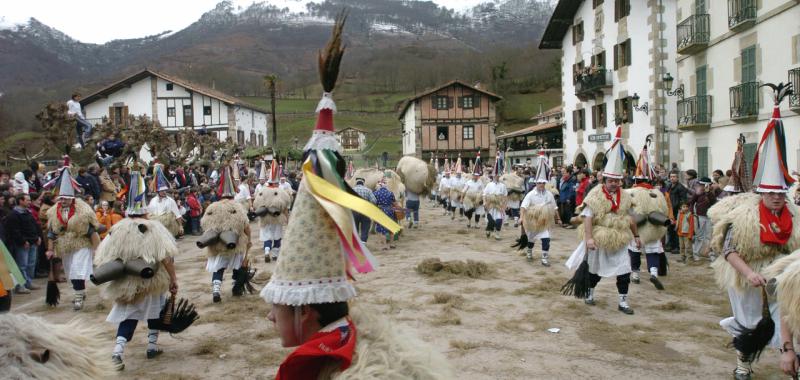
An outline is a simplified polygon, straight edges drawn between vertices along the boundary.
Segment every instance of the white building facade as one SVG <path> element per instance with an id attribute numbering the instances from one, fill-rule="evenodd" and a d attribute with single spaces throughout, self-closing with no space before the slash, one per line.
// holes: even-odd
<path id="1" fill-rule="evenodd" d="M 615 119 L 621 120 L 623 145 L 629 157 L 628 168 L 634 168 L 635 160 L 650 135 L 655 146 L 649 147 L 656 162 L 668 162 L 678 154 L 678 136 L 676 132 L 676 105 L 674 99 L 669 100 L 663 88 L 661 78 L 665 72 L 676 72 L 676 0 L 559 0 L 540 44 L 541 49 L 562 49 L 562 104 L 565 124 L 564 137 L 564 163 L 599 170 L 616 131 Z"/>
<path id="2" fill-rule="evenodd" d="M 222 141 L 229 137 L 242 146 L 266 146 L 269 128 L 268 115 L 266 111 L 232 96 L 145 68 L 145 70 L 121 80 L 85 97 L 81 102 L 86 118 L 92 122 L 98 122 L 104 117 L 117 124 L 126 123 L 129 115 L 144 115 L 150 117 L 168 131 L 176 132 L 186 127 L 199 129 L 204 127 Z"/>
<path id="3" fill-rule="evenodd" d="M 750 169 L 760 139 L 769 121 L 773 109 L 772 90 L 766 87 L 758 87 L 764 83 L 793 82 L 795 91 L 800 90 L 800 0 L 732 0 L 728 1 L 678 0 L 677 16 L 680 21 L 677 27 L 679 56 L 676 89 L 682 87 L 683 99 L 678 102 L 678 127 L 680 131 L 680 169 L 695 168 L 700 176 L 710 176 L 714 169 L 730 170 L 740 133 L 745 139 L 744 153 Z M 800 166 L 800 99 L 796 94 L 780 106 L 786 133 L 787 157 L 790 172 Z"/>

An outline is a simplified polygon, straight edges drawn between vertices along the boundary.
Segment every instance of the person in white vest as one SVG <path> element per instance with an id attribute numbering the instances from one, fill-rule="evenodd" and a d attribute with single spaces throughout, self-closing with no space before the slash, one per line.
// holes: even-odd
<path id="1" fill-rule="evenodd" d="M 488 239 L 494 231 L 494 240 L 500 240 L 500 232 L 502 227 L 505 214 L 508 193 L 505 185 L 499 181 L 499 173 L 493 173 L 491 182 L 486 185 L 483 191 L 483 201 L 486 212 L 487 221 L 486 234 Z"/>
<path id="2" fill-rule="evenodd" d="M 528 261 L 533 261 L 533 250 L 536 240 L 540 240 L 542 252 L 541 263 L 544 266 L 550 266 L 549 259 L 550 240 L 551 236 L 550 231 L 553 223 L 560 223 L 557 204 L 553 195 L 545 186 L 549 181 L 550 168 L 549 168 L 547 159 L 542 152 L 538 160 L 536 176 L 534 179 L 535 186 L 523 199 L 521 205 L 521 216 L 523 228 L 527 238 L 526 255 Z"/>
<path id="3" fill-rule="evenodd" d="M 455 177 L 450 179 L 449 183 L 450 185 L 450 202 L 451 220 L 455 219 L 457 213 L 462 216 L 464 216 L 463 199 L 464 196 L 463 189 L 466 182 L 462 176 L 461 160 L 460 157 L 457 161 L 456 166 Z"/>
<path id="4" fill-rule="evenodd" d="M 465 183 L 462 191 L 464 199 L 464 207 L 467 220 L 467 228 L 472 228 L 472 216 L 475 215 L 475 228 L 479 228 L 479 223 L 480 217 L 483 213 L 483 206 L 482 197 L 483 185 L 480 179 L 481 174 L 478 167 L 476 167 L 471 179 Z"/>
<path id="5" fill-rule="evenodd" d="M 254 194 L 258 194 L 259 191 L 267 186 L 267 175 L 268 169 L 266 165 L 266 161 L 262 160 L 258 169 L 258 173 L 257 177 L 258 179 L 258 183 L 255 187 Z"/>
<path id="6" fill-rule="evenodd" d="M 170 185 L 163 172 L 162 165 L 156 164 L 153 169 L 153 179 L 151 184 L 150 191 L 157 192 L 157 196 L 151 199 L 148 205 L 148 212 L 154 220 L 161 222 L 174 237 L 178 236 L 183 232 L 182 224 L 183 226 L 182 214 L 175 200 L 166 194 L 170 189 Z"/>
<path id="7" fill-rule="evenodd" d="M 442 177 L 439 182 L 438 191 L 440 195 L 440 200 L 443 207 L 444 211 L 443 215 L 448 215 L 450 211 L 449 206 L 450 182 L 450 173 L 449 169 L 445 169 Z"/>

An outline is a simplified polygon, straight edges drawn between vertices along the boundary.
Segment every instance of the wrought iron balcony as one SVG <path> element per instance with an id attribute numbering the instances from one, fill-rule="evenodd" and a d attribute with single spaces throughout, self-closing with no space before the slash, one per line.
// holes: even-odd
<path id="1" fill-rule="evenodd" d="M 703 50 L 708 46 L 710 35 L 709 14 L 695 14 L 680 22 L 677 27 L 677 51 L 681 54 L 693 54 Z"/>
<path id="2" fill-rule="evenodd" d="M 746 29 L 754 25 L 756 20 L 757 14 L 756 0 L 728 0 L 728 9 L 729 29 L 736 31 Z"/>
<path id="3" fill-rule="evenodd" d="M 789 100 L 790 108 L 794 111 L 800 113 L 800 67 L 788 70 L 788 77 L 789 83 L 792 83 L 793 94 L 789 96 Z"/>
<path id="4" fill-rule="evenodd" d="M 683 99 L 678 101 L 677 105 L 678 119 L 678 128 L 682 130 L 695 130 L 709 127 L 711 122 L 713 104 L 711 95 L 697 96 Z"/>
<path id="5" fill-rule="evenodd" d="M 576 96 L 583 101 L 599 96 L 603 96 L 603 89 L 612 87 L 612 70 L 600 69 L 589 73 L 583 74 L 578 77 L 575 85 L 576 91 Z"/>
<path id="6" fill-rule="evenodd" d="M 749 119 L 753 119 L 757 117 L 759 109 L 759 82 L 746 82 L 739 85 L 731 87 L 729 91 L 730 101 L 730 118 L 734 121 L 745 121 Z"/>

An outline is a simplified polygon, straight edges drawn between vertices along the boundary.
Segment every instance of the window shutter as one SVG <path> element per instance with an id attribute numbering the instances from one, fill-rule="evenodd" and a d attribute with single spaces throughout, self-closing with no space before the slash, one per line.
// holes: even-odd
<path id="1" fill-rule="evenodd" d="M 112 106 L 109 107 L 108 118 L 109 122 L 113 125 L 116 119 L 115 118 L 115 108 Z"/>
<path id="2" fill-rule="evenodd" d="M 615 0 L 614 13 L 615 22 L 619 20 L 620 18 L 620 0 Z"/>
<path id="3" fill-rule="evenodd" d="M 473 99 L 473 108 L 480 108 L 480 105 L 481 95 L 477 94 L 473 94 L 475 95 L 472 95 Z"/>
<path id="4" fill-rule="evenodd" d="M 458 108 L 464 108 L 464 97 L 458 97 Z"/>
<path id="5" fill-rule="evenodd" d="M 453 108 L 454 104 L 453 103 L 453 97 L 448 96 L 447 99 L 447 109 L 449 109 Z"/>
<path id="6" fill-rule="evenodd" d="M 124 106 L 122 109 L 122 124 L 124 127 L 128 127 L 128 119 L 129 115 L 128 110 L 128 106 Z"/>
<path id="7" fill-rule="evenodd" d="M 619 61 L 619 45 L 615 45 L 614 48 L 614 68 L 616 71 L 619 67 L 620 62 Z"/>
<path id="8" fill-rule="evenodd" d="M 631 44 L 631 40 L 629 39 L 624 43 L 625 49 L 625 65 L 627 66 L 631 65 L 632 57 L 631 50 L 632 52 Z"/>
<path id="9" fill-rule="evenodd" d="M 578 122 L 577 118 L 578 118 L 577 114 L 577 110 L 575 111 L 573 111 L 572 116 L 573 116 L 572 125 L 573 132 L 577 132 L 578 128 L 577 129 Z"/>

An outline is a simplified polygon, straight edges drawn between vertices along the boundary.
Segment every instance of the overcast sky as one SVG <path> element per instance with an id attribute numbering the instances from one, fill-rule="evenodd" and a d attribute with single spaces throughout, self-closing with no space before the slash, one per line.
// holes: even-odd
<path id="1" fill-rule="evenodd" d="M 115 39 L 135 38 L 157 34 L 166 30 L 179 31 L 198 19 L 201 15 L 215 6 L 221 0 L 84 0 L 76 1 L 54 0 L 2 0 L 3 4 L 0 14 L 0 27 L 15 23 L 24 23 L 32 16 L 47 25 L 55 28 L 80 41 L 90 43 L 102 43 Z M 434 0 L 434 2 L 447 7 L 462 10 L 488 0 Z M 282 7 L 286 6 L 295 11 L 304 10 L 308 0 L 266 0 L 266 2 Z M 236 6 L 246 7 L 254 2 L 251 0 L 232 0 Z"/>

